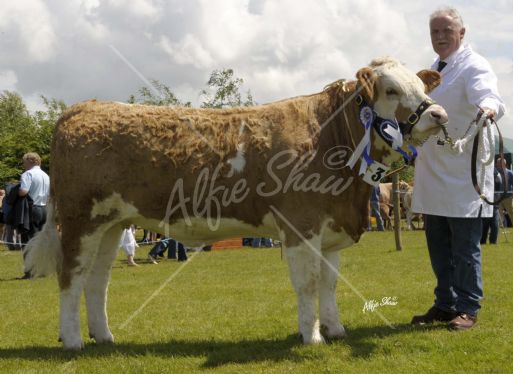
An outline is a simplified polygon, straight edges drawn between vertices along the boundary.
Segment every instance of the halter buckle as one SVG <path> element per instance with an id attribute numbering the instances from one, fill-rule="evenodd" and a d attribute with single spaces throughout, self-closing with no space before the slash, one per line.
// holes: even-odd
<path id="1" fill-rule="evenodd" d="M 418 114 L 416 113 L 412 113 L 408 118 L 408 123 L 412 125 L 414 125 L 418 122 L 420 118 Z"/>

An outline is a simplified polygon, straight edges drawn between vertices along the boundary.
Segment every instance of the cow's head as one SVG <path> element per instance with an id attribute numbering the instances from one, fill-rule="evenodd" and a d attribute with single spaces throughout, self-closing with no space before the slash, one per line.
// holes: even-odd
<path id="1" fill-rule="evenodd" d="M 375 111 L 380 117 L 388 119 L 395 119 L 402 124 L 401 131 L 406 142 L 416 145 L 420 144 L 430 136 L 439 132 L 442 125 L 446 124 L 448 120 L 447 114 L 441 106 L 432 102 L 427 94 L 437 87 L 441 80 L 439 72 L 424 69 L 415 75 L 397 60 L 388 57 L 372 61 L 369 67 L 361 68 L 356 75 L 364 97 L 373 107 Z"/>

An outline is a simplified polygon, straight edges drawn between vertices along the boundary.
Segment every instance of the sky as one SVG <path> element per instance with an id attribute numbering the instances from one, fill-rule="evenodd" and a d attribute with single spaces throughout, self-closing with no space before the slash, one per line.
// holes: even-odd
<path id="1" fill-rule="evenodd" d="M 429 38 L 428 21 L 430 14 L 441 5 L 455 6 L 460 12 L 467 27 L 466 42 L 488 59 L 498 77 L 499 90 L 510 112 L 499 123 L 506 136 L 513 138 L 513 0 L 421 1 L 399 0 L 104 0 L 0 0 L 0 91 L 13 90 L 21 94 L 30 110 L 42 109 L 41 95 L 64 100 L 68 105 L 91 98 L 106 100 L 125 101 L 150 79 L 157 79 L 170 87 L 180 99 L 198 105 L 201 99 L 199 94 L 214 69 L 232 68 L 244 81 L 244 90 L 250 89 L 256 102 L 263 103 L 299 95 L 319 92 L 327 84 L 340 78 L 353 79 L 357 70 L 377 57 L 388 55 L 399 59 L 414 71 L 429 67 L 435 58 Z"/>

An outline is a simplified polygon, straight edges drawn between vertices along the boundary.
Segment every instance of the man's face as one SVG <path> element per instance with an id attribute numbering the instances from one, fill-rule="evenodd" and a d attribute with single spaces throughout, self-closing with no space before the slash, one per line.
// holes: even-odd
<path id="1" fill-rule="evenodd" d="M 465 33 L 465 28 L 461 27 L 459 23 L 448 16 L 439 16 L 430 21 L 430 32 L 433 49 L 440 57 L 442 60 L 448 57 L 460 47 Z"/>

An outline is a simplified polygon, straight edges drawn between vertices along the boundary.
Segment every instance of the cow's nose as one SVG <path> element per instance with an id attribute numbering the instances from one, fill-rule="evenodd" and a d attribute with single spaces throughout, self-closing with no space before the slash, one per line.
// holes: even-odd
<path id="1" fill-rule="evenodd" d="M 444 124 L 448 122 L 448 117 L 446 112 L 442 109 L 433 109 L 430 113 L 431 118 L 438 124 Z"/>

